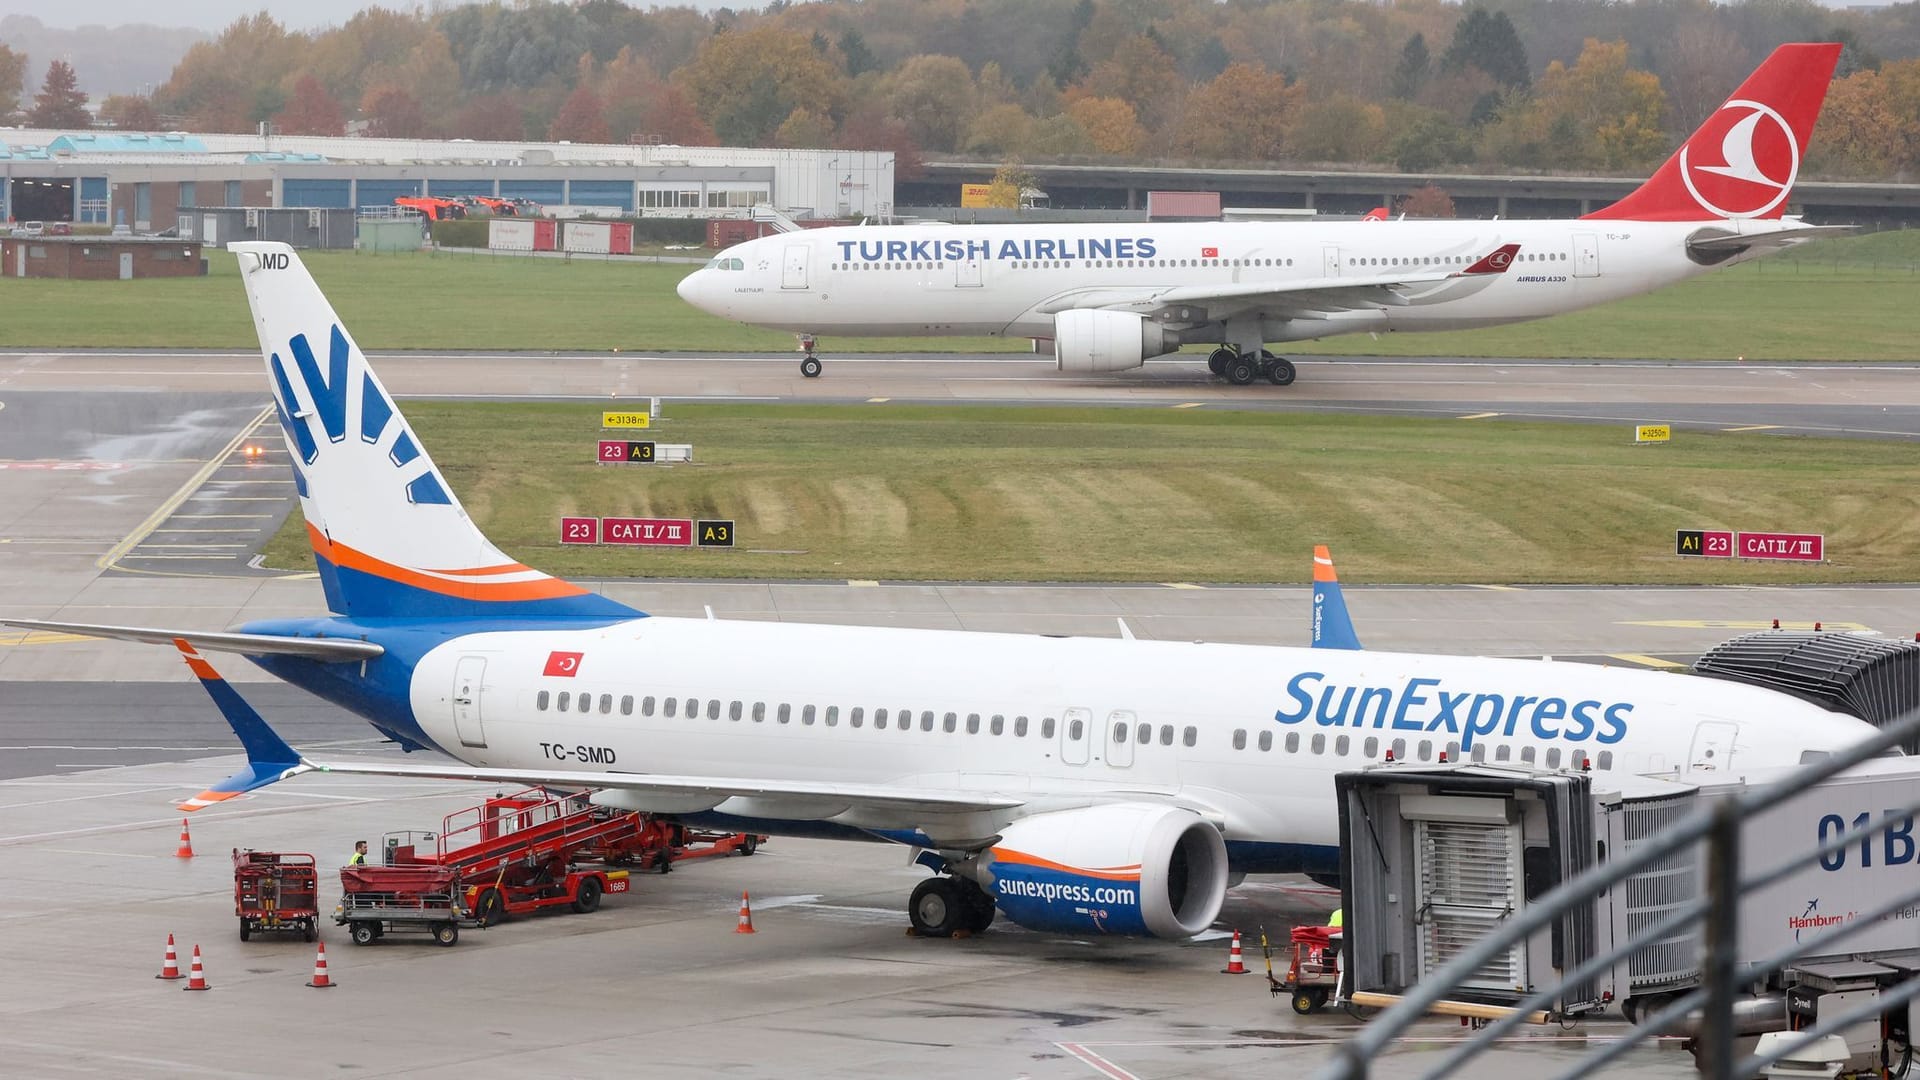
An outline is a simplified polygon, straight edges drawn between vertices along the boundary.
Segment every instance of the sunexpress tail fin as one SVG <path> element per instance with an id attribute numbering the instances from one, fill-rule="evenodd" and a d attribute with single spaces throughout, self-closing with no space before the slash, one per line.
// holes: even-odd
<path id="1" fill-rule="evenodd" d="M 281 243 L 245 242 L 227 246 L 236 254 L 293 467 L 295 484 L 329 606 L 335 613 L 355 617 L 583 616 L 624 618 L 641 614 L 610 599 L 520 564 L 497 549 L 475 526 L 291 246 Z"/>
<path id="2" fill-rule="evenodd" d="M 1363 649 L 1353 628 L 1327 545 L 1317 545 L 1314 550 L 1312 617 L 1310 646 L 1317 648 L 1357 650 Z"/>
<path id="3" fill-rule="evenodd" d="M 248 763 L 246 768 L 178 805 L 180 810 L 192 812 L 311 769 L 298 755 L 186 640 L 176 638 L 175 645 L 220 710 L 247 753 Z"/>

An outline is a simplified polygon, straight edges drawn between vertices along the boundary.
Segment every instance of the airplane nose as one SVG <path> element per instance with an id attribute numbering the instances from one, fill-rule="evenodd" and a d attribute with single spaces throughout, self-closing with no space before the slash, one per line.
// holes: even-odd
<path id="1" fill-rule="evenodd" d="M 704 307 L 698 299 L 700 291 L 698 283 L 704 274 L 704 270 L 698 270 L 683 278 L 676 288 L 677 293 L 682 300 L 696 307 Z"/>

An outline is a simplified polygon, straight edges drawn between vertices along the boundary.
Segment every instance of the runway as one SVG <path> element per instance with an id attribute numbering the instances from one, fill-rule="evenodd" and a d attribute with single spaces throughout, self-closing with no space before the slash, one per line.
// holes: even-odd
<path id="1" fill-rule="evenodd" d="M 675 401 L 1087 405 L 1361 413 L 1446 418 L 1671 423 L 1684 430 L 1752 430 L 1879 439 L 1920 439 L 1920 366 L 1879 364 L 1751 364 L 1718 362 L 1408 359 L 1379 357 L 1299 358 L 1295 385 L 1232 387 L 1212 377 L 1197 358 L 1150 362 L 1140 370 L 1095 376 L 1061 374 L 1050 359 L 924 354 L 891 357 L 826 355 L 822 378 L 802 379 L 795 356 L 608 353 L 374 354 L 382 380 L 401 397 L 629 400 L 656 396 Z M 247 352 L 34 352 L 0 352 L 0 397 L 31 391 L 114 389 L 248 394 L 264 403 L 258 354 Z"/>

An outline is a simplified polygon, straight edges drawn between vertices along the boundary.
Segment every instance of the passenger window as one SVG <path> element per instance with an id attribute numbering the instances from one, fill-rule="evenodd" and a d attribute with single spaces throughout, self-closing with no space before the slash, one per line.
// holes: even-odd
<path id="1" fill-rule="evenodd" d="M 855 707 L 850 711 L 849 718 L 849 726 L 853 728 L 859 728 L 863 726 L 864 714 L 864 707 Z"/>
<path id="2" fill-rule="evenodd" d="M 1350 737 L 1345 735 L 1341 735 L 1336 738 L 1334 751 L 1336 755 L 1345 756 L 1349 753 L 1350 745 Z"/>
<path id="3" fill-rule="evenodd" d="M 647 696 L 642 699 L 641 706 L 641 712 L 643 716 L 650 717 L 654 715 L 656 702 L 654 696 Z"/>
<path id="4" fill-rule="evenodd" d="M 1418 754 L 1419 760 L 1424 761 L 1432 760 L 1433 746 L 1430 740 L 1421 740 L 1418 745 Z"/>
<path id="5" fill-rule="evenodd" d="M 791 706 L 785 702 L 778 705 L 776 714 L 777 722 L 781 724 L 786 724 L 791 722 Z"/>
<path id="6" fill-rule="evenodd" d="M 1084 736 L 1084 722 L 1078 718 L 1073 718 L 1068 721 L 1067 737 L 1069 741 L 1080 741 Z"/>
<path id="7" fill-rule="evenodd" d="M 1558 768 L 1561 760 L 1561 751 L 1559 747 L 1552 747 L 1547 750 L 1545 757 L 1545 763 L 1548 768 Z"/>
<path id="8" fill-rule="evenodd" d="M 1197 742 L 1197 728 L 1193 726 L 1186 726 L 1183 731 L 1183 745 L 1187 747 L 1194 747 Z"/>
<path id="9" fill-rule="evenodd" d="M 1245 750 L 1247 742 L 1247 734 L 1245 729 L 1236 729 L 1233 734 L 1232 739 L 1232 745 L 1235 750 Z"/>
<path id="10" fill-rule="evenodd" d="M 1326 740 L 1323 733 L 1315 733 L 1310 740 L 1310 749 L 1313 754 L 1320 755 L 1324 753 Z"/>
<path id="11" fill-rule="evenodd" d="M 1174 728 L 1170 725 L 1161 725 L 1159 743 L 1164 746 L 1170 746 L 1173 744 Z"/>
<path id="12" fill-rule="evenodd" d="M 1511 758 L 1511 747 L 1504 744 L 1495 748 L 1494 760 L 1497 762 L 1508 762 Z"/>
<path id="13" fill-rule="evenodd" d="M 764 722 L 766 714 L 766 706 L 764 702 L 755 702 L 752 707 L 751 712 L 752 721 L 757 723 Z"/>
<path id="14" fill-rule="evenodd" d="M 934 729 L 935 715 L 932 711 L 923 710 L 920 719 L 921 731 L 930 732 Z M 951 720 L 951 714 L 949 716 Z"/>
<path id="15" fill-rule="evenodd" d="M 814 706 L 810 704 L 803 707 L 801 713 L 801 718 L 803 725 L 811 725 L 815 723 L 816 711 Z"/>
<path id="16" fill-rule="evenodd" d="M 996 714 L 991 717 L 989 726 L 990 734 L 997 736 L 1003 735 L 1004 729 L 1004 718 L 1003 714 Z"/>
<path id="17" fill-rule="evenodd" d="M 634 703 L 634 698 L 630 695 L 623 695 L 621 699 L 620 708 L 621 715 L 630 717 L 633 713 Z"/>
<path id="18" fill-rule="evenodd" d="M 1379 748 L 1379 741 L 1377 737 L 1369 737 L 1364 740 L 1362 751 L 1362 756 L 1370 759 L 1378 756 Z"/>
<path id="19" fill-rule="evenodd" d="M 540 711 L 548 711 L 550 704 L 551 696 L 549 691 L 543 690 L 538 692 L 536 699 L 536 708 Z"/>
<path id="20" fill-rule="evenodd" d="M 667 718 L 673 718 L 677 716 L 678 703 L 678 699 L 668 697 L 663 700 L 663 715 Z"/>
<path id="21" fill-rule="evenodd" d="M 970 713 L 967 718 L 966 725 L 967 734 L 978 734 L 980 729 L 980 715 L 976 713 Z"/>
<path id="22" fill-rule="evenodd" d="M 1014 727 L 1014 735 L 1017 737 L 1026 737 L 1028 726 L 1028 719 L 1025 715 L 1016 716 Z"/>
<path id="23" fill-rule="evenodd" d="M 1520 756 L 1520 760 L 1525 763 L 1532 764 L 1535 760 L 1535 748 L 1531 746 L 1526 746 L 1521 749 Z"/>
<path id="24" fill-rule="evenodd" d="M 1259 733 L 1257 742 L 1259 750 L 1263 752 L 1268 752 L 1272 750 L 1273 736 L 1273 732 L 1269 730 L 1264 730 Z"/>
<path id="25" fill-rule="evenodd" d="M 1113 741 L 1116 743 L 1126 743 L 1130 725 L 1125 722 L 1118 722 L 1114 724 Z"/>
<path id="26" fill-rule="evenodd" d="M 884 708 L 875 709 L 873 725 L 875 729 L 884 729 L 887 727 L 888 715 L 888 710 Z"/>
<path id="27" fill-rule="evenodd" d="M 613 699 L 611 694 L 602 694 L 600 697 L 600 707 L 599 711 L 603 714 L 611 714 L 613 707 Z"/>
<path id="28" fill-rule="evenodd" d="M 712 720 L 718 720 L 722 709 L 722 703 L 717 699 L 710 699 L 707 705 L 707 719 Z"/>
<path id="29" fill-rule="evenodd" d="M 1602 750 L 1598 756 L 1598 767 L 1602 770 L 1611 770 L 1613 761 L 1613 755 L 1611 750 Z"/>
<path id="30" fill-rule="evenodd" d="M 1401 761 L 1406 760 L 1406 743 L 1404 739 L 1395 739 L 1390 747 L 1390 751 L 1395 759 Z"/>
<path id="31" fill-rule="evenodd" d="M 824 724 L 830 728 L 838 725 L 839 710 L 837 706 L 829 706 L 825 709 L 824 716 Z"/>
<path id="32" fill-rule="evenodd" d="M 1044 717 L 1041 723 L 1040 738 L 1049 740 L 1054 737 L 1055 727 L 1055 718 L 1051 717 Z"/>
<path id="33" fill-rule="evenodd" d="M 1485 744 L 1477 744 L 1472 751 L 1472 760 L 1477 763 L 1484 762 L 1486 758 L 1486 749 Z"/>
<path id="34" fill-rule="evenodd" d="M 957 722 L 957 714 L 950 712 L 946 712 L 943 717 L 942 728 L 945 733 L 952 733 L 956 730 Z"/>
<path id="35" fill-rule="evenodd" d="M 730 702 L 729 711 L 729 717 L 730 721 L 737 722 L 741 720 L 744 712 L 743 703 L 739 701 Z"/>
<path id="36" fill-rule="evenodd" d="M 688 720 L 698 719 L 700 710 L 700 704 L 699 699 L 693 698 L 688 698 L 685 702 L 684 714 Z"/>
<path id="37" fill-rule="evenodd" d="M 1151 744 L 1153 733 L 1153 724 L 1143 722 L 1137 726 L 1135 742 L 1142 745 Z"/>
<path id="38" fill-rule="evenodd" d="M 1285 752 L 1290 754 L 1298 752 L 1300 743 L 1299 733 L 1291 731 L 1287 733 L 1284 745 Z"/>
<path id="39" fill-rule="evenodd" d="M 557 701 L 557 711 L 561 712 L 565 712 L 569 711 L 571 693 L 563 691 L 559 693 Z"/>
<path id="40" fill-rule="evenodd" d="M 1459 743 L 1455 742 L 1449 742 L 1444 751 L 1449 761 L 1457 761 L 1461 759 L 1461 755 Z"/>

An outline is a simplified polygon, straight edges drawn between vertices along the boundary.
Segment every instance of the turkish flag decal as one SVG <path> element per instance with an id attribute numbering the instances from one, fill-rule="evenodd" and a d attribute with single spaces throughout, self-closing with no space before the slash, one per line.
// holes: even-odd
<path id="1" fill-rule="evenodd" d="M 574 677 L 577 673 L 584 655 L 578 652 L 555 652 L 550 653 L 543 672 L 544 676 L 567 677 Z"/>
<path id="2" fill-rule="evenodd" d="M 1219 249 L 1216 247 L 1203 247 L 1201 250 L 1201 258 L 1219 258 Z"/>

